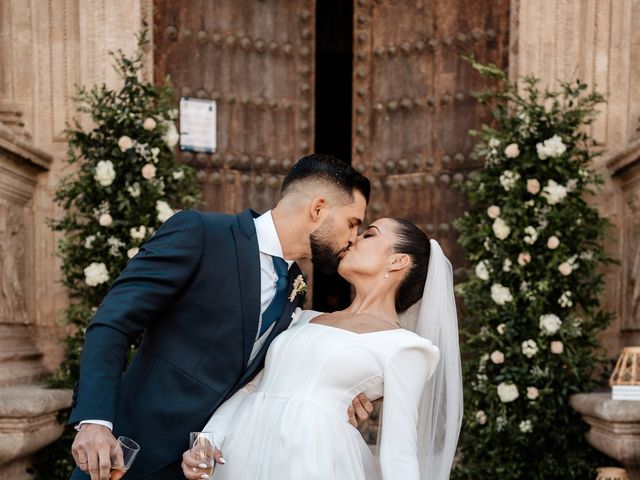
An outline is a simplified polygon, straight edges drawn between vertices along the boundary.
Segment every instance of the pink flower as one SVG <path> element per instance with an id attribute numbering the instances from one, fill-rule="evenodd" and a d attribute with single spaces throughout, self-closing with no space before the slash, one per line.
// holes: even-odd
<path id="1" fill-rule="evenodd" d="M 547 243 L 547 247 L 552 250 L 557 248 L 559 246 L 560 242 L 558 238 L 554 235 L 550 237 L 549 236 Z"/>
<path id="2" fill-rule="evenodd" d="M 520 152 L 519 149 L 518 145 L 515 143 L 511 143 L 513 144 L 510 144 L 506 147 L 504 152 L 507 157 L 510 158 L 514 158 L 518 157 Z"/>
<path id="3" fill-rule="evenodd" d="M 527 182 L 527 191 L 532 194 L 534 195 L 538 193 L 539 193 L 541 187 L 539 181 L 536 179 L 528 179 Z"/>
<path id="4" fill-rule="evenodd" d="M 527 252 L 521 252 L 519 255 L 517 260 L 519 265 L 523 266 L 531 262 L 531 255 Z"/>
<path id="5" fill-rule="evenodd" d="M 143 124 L 143 128 L 146 130 L 153 130 L 156 126 L 156 122 L 153 118 L 149 117 L 148 117 L 144 120 Z"/>
<path id="6" fill-rule="evenodd" d="M 503 353 L 497 350 L 492 353 L 490 357 L 492 362 L 495 364 L 500 364 L 504 363 L 505 358 Z"/>
<path id="7" fill-rule="evenodd" d="M 495 219 L 500 215 L 501 211 L 500 207 L 495 205 L 491 205 L 487 210 L 487 214 L 491 219 Z"/>
<path id="8" fill-rule="evenodd" d="M 571 274 L 573 270 L 572 266 L 567 262 L 563 262 L 558 268 L 558 269 L 562 275 L 567 276 Z"/>
<path id="9" fill-rule="evenodd" d="M 144 165 L 141 171 L 143 177 L 148 180 L 153 179 L 156 175 L 156 168 L 153 164 L 147 163 L 149 164 Z"/>
<path id="10" fill-rule="evenodd" d="M 131 138 L 130 137 L 125 135 L 126 136 L 121 136 L 118 141 L 118 145 L 121 151 L 124 152 L 131 148 L 133 146 L 133 142 Z"/>
<path id="11" fill-rule="evenodd" d="M 550 345 L 550 347 L 551 353 L 556 354 L 562 354 L 564 350 L 563 342 L 559 341 L 552 341 Z"/>

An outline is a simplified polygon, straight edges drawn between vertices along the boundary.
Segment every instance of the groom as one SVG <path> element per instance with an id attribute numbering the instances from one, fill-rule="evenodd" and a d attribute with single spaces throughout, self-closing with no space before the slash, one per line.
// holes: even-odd
<path id="1" fill-rule="evenodd" d="M 369 181 L 350 166 L 330 156 L 315 154 L 299 159 L 283 181 L 281 199 L 273 210 L 259 216 L 248 210 L 237 215 L 184 211 L 167 220 L 153 237 L 148 240 L 116 280 L 94 316 L 86 332 L 79 382 L 76 387 L 69 423 L 79 430 L 71 450 L 77 467 L 71 479 L 109 479 L 109 449 L 120 434 L 139 442 L 141 450 L 126 477 L 134 479 L 181 479 L 180 456 L 187 449 L 189 432 L 200 430 L 217 407 L 252 378 L 262 368 L 267 347 L 275 337 L 289 326 L 295 309 L 302 304 L 304 293 L 293 286 L 301 271 L 293 260 L 311 258 L 317 269 L 335 271 L 340 260 L 357 235 L 358 226 L 363 222 L 370 191 Z M 142 341 L 132 361 L 123 373 L 130 344 L 142 334 Z M 355 399 L 359 419 L 368 415 Z M 369 412 L 370 403 L 363 402 Z"/>

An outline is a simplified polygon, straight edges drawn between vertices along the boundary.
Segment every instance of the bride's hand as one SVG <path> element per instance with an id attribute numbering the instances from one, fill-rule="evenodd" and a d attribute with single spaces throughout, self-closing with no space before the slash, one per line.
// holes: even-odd
<path id="1" fill-rule="evenodd" d="M 361 393 L 353 399 L 351 404 L 348 409 L 348 416 L 350 424 L 357 428 L 366 420 L 368 419 L 369 415 L 373 410 L 373 405 L 364 393 Z"/>
<path id="2" fill-rule="evenodd" d="M 208 466 L 196 458 L 191 450 L 187 450 L 183 454 L 182 468 L 185 478 L 190 479 L 205 479 L 209 478 L 208 471 L 209 473 L 211 467 Z M 216 449 L 213 456 L 216 463 L 222 465 L 226 463 L 220 450 Z"/>

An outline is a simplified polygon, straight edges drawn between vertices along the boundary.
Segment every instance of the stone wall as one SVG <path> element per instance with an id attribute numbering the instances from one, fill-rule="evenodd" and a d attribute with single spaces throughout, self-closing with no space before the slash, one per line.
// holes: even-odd
<path id="1" fill-rule="evenodd" d="M 602 298 L 604 307 L 616 314 L 616 319 L 609 329 L 601 335 L 601 340 L 610 358 L 617 357 L 621 346 L 640 342 L 640 262 L 638 210 L 640 190 L 639 174 L 632 175 L 628 173 L 629 166 L 640 157 L 640 48 L 640 0 L 512 0 L 512 15 L 510 65 L 510 77 L 532 74 L 542 79 L 543 84 L 557 87 L 559 82 L 580 79 L 607 96 L 607 103 L 601 106 L 601 113 L 591 128 L 591 133 L 606 149 L 605 155 L 598 159 L 595 166 L 605 178 L 605 184 L 593 202 L 600 212 L 612 222 L 613 227 L 607 236 L 606 248 L 611 255 L 622 261 L 622 265 L 606 269 L 606 288 Z"/>
<path id="2" fill-rule="evenodd" d="M 46 371 L 55 369 L 62 359 L 64 349 L 60 341 L 66 330 L 59 321 L 68 299 L 60 281 L 59 262 L 55 255 L 56 237 L 47 225 L 47 219 L 59 216 L 53 201 L 55 189 L 61 178 L 71 172 L 65 160 L 67 147 L 63 131 L 75 114 L 71 98 L 77 84 L 89 86 L 102 83 L 113 85 L 117 78 L 109 60 L 108 51 L 121 49 L 130 54 L 136 47 L 136 35 L 143 26 L 143 19 L 151 17 L 151 0 L 0 0 L 0 478 L 16 480 L 30 477 L 26 471 L 31 454 L 57 438 L 63 429 L 56 421 L 56 412 L 70 405 L 71 392 L 44 389 L 36 384 Z M 147 62 L 149 68 L 146 74 L 150 79 L 152 62 Z"/>

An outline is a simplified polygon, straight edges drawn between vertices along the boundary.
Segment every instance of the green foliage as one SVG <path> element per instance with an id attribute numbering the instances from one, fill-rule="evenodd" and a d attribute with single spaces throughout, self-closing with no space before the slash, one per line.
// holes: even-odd
<path id="1" fill-rule="evenodd" d="M 460 449 L 461 464 L 452 472 L 455 479 L 499 478 L 505 480 L 594 478 L 602 457 L 585 440 L 586 425 L 569 405 L 570 395 L 597 387 L 596 370 L 604 362 L 599 356 L 596 336 L 612 318 L 600 308 L 598 296 L 602 288 L 602 266 L 613 261 L 603 252 L 602 241 L 608 224 L 587 201 L 601 180 L 591 168 L 592 161 L 599 153 L 587 127 L 593 121 L 603 97 L 580 82 L 562 84 L 559 91 L 540 90 L 536 78 L 523 77 L 520 88 L 509 82 L 504 72 L 492 65 L 482 65 L 470 60 L 476 70 L 499 81 L 501 90 L 477 95 L 480 102 L 492 109 L 493 123 L 471 133 L 479 139 L 474 154 L 486 161 L 483 168 L 475 173 L 462 185 L 471 207 L 456 223 L 461 243 L 473 268 L 468 279 L 456 287 L 463 301 L 466 324 L 463 365 L 465 380 L 465 412 Z"/>
<path id="2" fill-rule="evenodd" d="M 86 132 L 77 120 L 66 132 L 69 146 L 68 157 L 73 173 L 62 180 L 55 195 L 55 201 L 64 211 L 62 218 L 51 221 L 52 229 L 64 233 L 57 248 L 62 261 L 62 281 L 68 290 L 71 302 L 65 313 L 65 321 L 74 328 L 66 341 L 66 357 L 60 369 L 48 382 L 51 387 L 72 388 L 78 378 L 85 329 L 113 281 L 125 267 L 128 260 L 137 250 L 177 208 L 188 208 L 198 204 L 199 193 L 193 169 L 176 163 L 174 150 L 178 137 L 174 122 L 176 117 L 174 91 L 167 85 L 158 86 L 140 81 L 142 65 L 142 48 L 146 41 L 146 31 L 139 36 L 139 49 L 133 57 L 127 57 L 120 51 L 112 54 L 116 69 L 124 83 L 118 90 L 109 89 L 104 84 L 90 89 L 79 87 L 74 98 L 78 111 L 91 117 L 92 127 Z M 68 430 L 57 443 L 38 453 L 36 464 L 37 475 L 41 478 L 67 479 L 74 465 L 69 451 L 75 433 Z"/>

